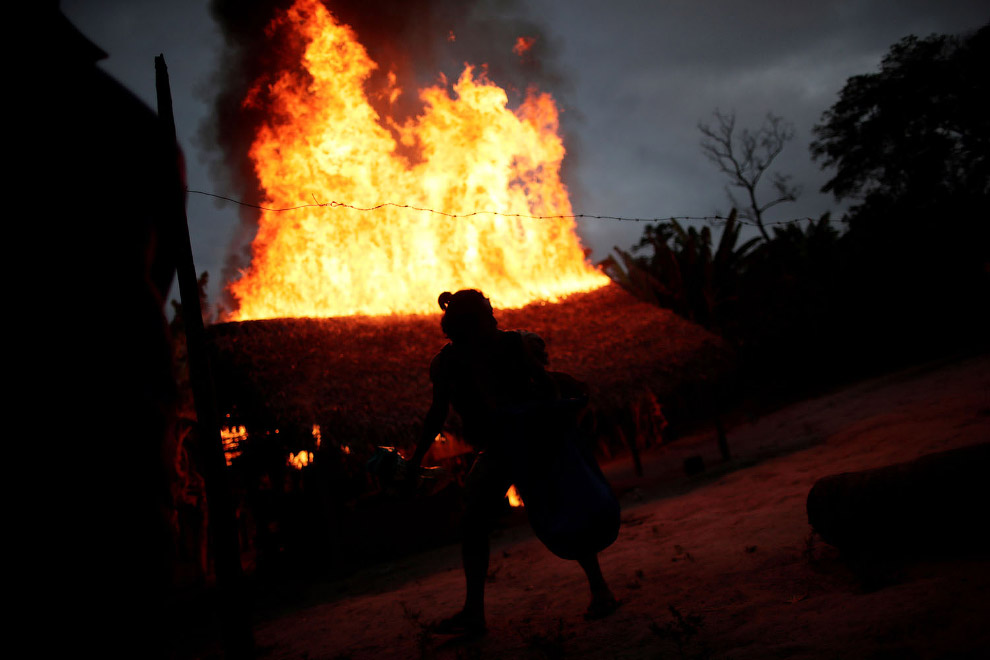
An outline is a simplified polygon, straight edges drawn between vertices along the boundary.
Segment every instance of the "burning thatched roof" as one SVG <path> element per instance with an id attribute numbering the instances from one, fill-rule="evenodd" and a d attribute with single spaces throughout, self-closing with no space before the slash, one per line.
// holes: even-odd
<path id="1" fill-rule="evenodd" d="M 222 407 L 249 423 L 308 433 L 313 424 L 320 424 L 324 439 L 405 445 L 412 443 L 432 396 L 428 370 L 431 359 L 446 342 L 436 316 L 309 319 L 281 319 L 219 324 L 210 329 L 216 352 L 217 387 Z M 590 293 L 576 294 L 559 303 L 533 304 L 521 309 L 495 311 L 501 329 L 527 329 L 541 335 L 547 343 L 551 370 L 566 372 L 589 385 L 593 407 L 604 411 L 621 408 L 649 393 L 662 400 L 684 387 L 710 382 L 726 367 L 728 352 L 720 338 L 669 311 L 636 300 L 614 284 Z"/>

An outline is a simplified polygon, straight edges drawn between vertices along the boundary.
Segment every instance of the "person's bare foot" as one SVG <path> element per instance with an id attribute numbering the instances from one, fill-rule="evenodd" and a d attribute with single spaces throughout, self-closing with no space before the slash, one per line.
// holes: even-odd
<path id="1" fill-rule="evenodd" d="M 613 613 L 619 607 L 620 602 L 610 593 L 594 596 L 584 615 L 585 620 L 596 620 L 604 618 Z"/>

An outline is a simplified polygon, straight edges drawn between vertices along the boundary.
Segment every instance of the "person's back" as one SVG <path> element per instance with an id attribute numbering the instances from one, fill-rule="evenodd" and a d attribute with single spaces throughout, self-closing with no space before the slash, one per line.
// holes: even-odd
<path id="1" fill-rule="evenodd" d="M 529 350 L 520 333 L 495 330 L 485 342 L 451 343 L 444 347 L 431 364 L 431 380 L 445 388 L 449 393 L 451 404 L 464 423 L 465 440 L 479 448 L 489 447 L 497 440 L 500 421 L 529 407 L 552 400 L 554 396 L 552 384 L 537 357 Z"/>

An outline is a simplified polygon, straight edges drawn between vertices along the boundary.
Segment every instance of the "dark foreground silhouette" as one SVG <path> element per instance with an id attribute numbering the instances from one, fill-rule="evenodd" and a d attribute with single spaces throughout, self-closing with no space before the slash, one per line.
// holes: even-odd
<path id="1" fill-rule="evenodd" d="M 25 375 L 10 378 L 42 412 L 29 439 L 32 453 L 46 454 L 43 477 L 34 476 L 29 498 L 39 532 L 31 535 L 30 575 L 44 577 L 30 589 L 37 603 L 24 609 L 43 614 L 44 635 L 33 635 L 31 644 L 43 644 L 47 654 L 67 657 L 94 648 L 101 657 L 168 657 L 170 633 L 164 621 L 170 578 L 169 463 L 162 458 L 174 447 L 177 393 L 172 371 L 171 348 L 163 307 L 174 274 L 174 234 L 167 214 L 181 166 L 164 137 L 164 127 L 154 112 L 96 65 L 106 55 L 67 22 L 55 3 L 46 3 L 40 22 L 49 44 L 29 60 L 29 76 L 45 83 L 25 100 L 26 134 L 42 140 L 22 167 L 33 174 L 25 198 L 39 205 L 30 215 L 28 240 L 19 242 L 23 250 L 36 251 L 53 287 L 33 291 L 21 318 L 30 318 L 33 337 L 24 354 L 34 356 Z M 154 75 L 153 62 L 148 58 L 148 79 Z"/>

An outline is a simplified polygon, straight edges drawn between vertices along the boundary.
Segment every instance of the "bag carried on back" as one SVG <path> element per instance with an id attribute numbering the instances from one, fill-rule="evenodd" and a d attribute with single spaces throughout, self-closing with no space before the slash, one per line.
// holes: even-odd
<path id="1" fill-rule="evenodd" d="M 536 535 L 550 551 L 561 558 L 574 560 L 596 554 L 611 545 L 617 537 L 620 523 L 620 509 L 618 501 L 593 457 L 585 454 L 577 444 L 577 430 L 562 420 L 558 411 L 535 420 L 532 414 L 524 416 L 526 428 L 517 429 L 513 451 L 516 456 L 515 484 L 525 506 L 529 521 Z"/>

